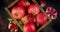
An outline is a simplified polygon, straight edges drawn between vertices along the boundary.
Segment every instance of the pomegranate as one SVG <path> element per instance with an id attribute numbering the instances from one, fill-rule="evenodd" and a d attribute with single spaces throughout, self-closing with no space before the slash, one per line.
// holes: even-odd
<path id="1" fill-rule="evenodd" d="M 40 11 L 40 10 L 37 4 L 31 4 L 28 8 L 28 13 L 30 13 L 34 15 L 37 15 Z"/>
<path id="2" fill-rule="evenodd" d="M 46 6 L 47 2 L 45 1 L 40 0 L 42 1 L 39 3 L 41 3 L 41 7 L 42 7 Z"/>
<path id="3" fill-rule="evenodd" d="M 56 9 L 51 6 L 50 6 L 46 8 L 46 14 L 49 15 L 47 16 L 52 18 L 50 19 L 56 19 L 57 17 L 57 13 Z"/>
<path id="4" fill-rule="evenodd" d="M 18 2 L 18 6 L 22 6 L 26 7 L 30 5 L 30 2 L 28 1 L 22 0 Z"/>
<path id="5" fill-rule="evenodd" d="M 10 31 L 11 32 L 17 32 L 18 31 L 18 27 L 16 23 L 11 21 L 10 20 L 8 28 Z"/>
<path id="6" fill-rule="evenodd" d="M 35 22 L 35 18 L 32 14 L 28 14 L 27 17 L 27 19 L 31 22 Z"/>
<path id="7" fill-rule="evenodd" d="M 43 25 L 47 22 L 47 18 L 44 13 L 40 13 L 36 16 L 37 22 L 39 25 Z"/>
<path id="8" fill-rule="evenodd" d="M 14 6 L 12 9 L 11 13 L 14 18 L 17 19 L 21 19 L 25 14 L 25 9 L 21 6 Z"/>
<path id="9" fill-rule="evenodd" d="M 36 32 L 36 28 L 34 24 L 30 22 L 29 22 L 25 24 L 24 23 L 23 30 L 24 28 L 24 32 Z"/>

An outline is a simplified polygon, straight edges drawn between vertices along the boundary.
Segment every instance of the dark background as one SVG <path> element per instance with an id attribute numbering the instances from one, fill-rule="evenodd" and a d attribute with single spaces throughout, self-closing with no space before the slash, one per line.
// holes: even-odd
<path id="1" fill-rule="evenodd" d="M 58 12 L 57 19 L 53 20 L 48 26 L 44 28 L 41 32 L 60 32 L 60 0 L 46 0 L 47 2 L 47 6 L 45 8 L 48 6 L 53 6 L 57 11 Z M 12 1 L 13 0 L 0 0 L 0 32 L 9 32 L 8 27 L 7 29 L 9 21 L 7 19 L 9 16 L 5 10 L 4 8 L 9 5 Z M 1 22 L 1 20 L 2 20 L 2 21 Z"/>

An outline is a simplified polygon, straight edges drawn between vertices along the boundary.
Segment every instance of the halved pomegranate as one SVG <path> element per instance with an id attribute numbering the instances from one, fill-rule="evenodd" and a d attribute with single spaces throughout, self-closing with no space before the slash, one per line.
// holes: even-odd
<path id="1" fill-rule="evenodd" d="M 52 18 L 50 19 L 56 19 L 57 17 L 57 13 L 56 9 L 50 6 L 46 8 L 46 14 L 49 15 L 47 16 Z"/>
<path id="2" fill-rule="evenodd" d="M 10 21 L 9 24 L 8 28 L 10 31 L 11 32 L 17 32 L 18 31 L 18 27 L 16 23 L 14 21 Z"/>
<path id="3" fill-rule="evenodd" d="M 46 6 L 47 2 L 45 1 L 40 0 L 41 2 L 40 1 L 41 7 L 42 7 Z"/>

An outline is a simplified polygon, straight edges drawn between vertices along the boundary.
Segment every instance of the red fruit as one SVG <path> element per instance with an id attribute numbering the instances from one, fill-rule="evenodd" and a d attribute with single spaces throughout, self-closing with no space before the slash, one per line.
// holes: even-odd
<path id="1" fill-rule="evenodd" d="M 8 28 L 10 31 L 11 32 L 17 32 L 18 31 L 18 27 L 16 23 L 14 21 L 10 21 L 9 24 Z"/>
<path id="2" fill-rule="evenodd" d="M 28 8 L 28 13 L 30 13 L 34 15 L 37 15 L 40 11 L 40 10 L 37 4 L 31 4 Z"/>
<path id="3" fill-rule="evenodd" d="M 31 14 L 29 14 L 28 13 L 27 18 L 30 22 L 35 22 L 34 19 L 35 21 L 35 17 Z"/>
<path id="4" fill-rule="evenodd" d="M 41 7 L 47 6 L 45 5 L 47 4 L 46 1 L 43 1 L 41 0 Z"/>
<path id="5" fill-rule="evenodd" d="M 25 9 L 21 6 L 16 6 L 12 8 L 12 13 L 11 11 L 12 16 L 16 19 L 21 19 L 25 14 Z"/>
<path id="6" fill-rule="evenodd" d="M 37 20 L 37 23 L 41 25 L 43 25 L 47 22 L 47 18 L 44 13 L 40 13 L 36 16 Z"/>
<path id="7" fill-rule="evenodd" d="M 50 6 L 51 7 L 47 7 L 46 11 L 46 15 L 47 13 L 48 17 L 51 17 L 51 19 L 56 19 L 57 17 L 57 12 L 55 8 L 54 10 L 54 8 Z"/>
<path id="8" fill-rule="evenodd" d="M 19 1 L 18 4 L 18 6 L 24 6 L 25 7 L 30 5 L 30 2 L 22 0 L 23 1 Z"/>
<path id="9" fill-rule="evenodd" d="M 36 28 L 34 24 L 30 22 L 25 24 L 24 23 L 23 30 L 24 28 L 24 32 L 36 32 Z"/>
<path id="10" fill-rule="evenodd" d="M 35 17 L 31 14 L 29 14 L 23 17 L 22 18 L 21 20 L 24 24 L 28 22 L 35 22 Z"/>

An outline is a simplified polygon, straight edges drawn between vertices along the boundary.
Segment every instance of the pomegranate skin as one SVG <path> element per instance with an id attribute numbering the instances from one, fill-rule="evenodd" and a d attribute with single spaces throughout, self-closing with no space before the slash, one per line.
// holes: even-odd
<path id="1" fill-rule="evenodd" d="M 37 22 L 38 24 L 42 25 L 46 24 L 47 20 L 47 18 L 44 13 L 40 13 L 36 16 Z"/>
<path id="2" fill-rule="evenodd" d="M 27 7 L 31 4 L 29 3 L 31 2 L 22 0 L 18 2 L 18 6 L 22 6 Z"/>
<path id="3" fill-rule="evenodd" d="M 11 13 L 14 18 L 17 19 L 21 19 L 25 14 L 25 10 L 23 6 L 14 6 L 12 9 Z"/>
<path id="4" fill-rule="evenodd" d="M 40 10 L 37 4 L 31 4 L 28 8 L 28 13 L 30 14 L 37 15 L 40 11 Z"/>
<path id="5" fill-rule="evenodd" d="M 36 28 L 34 24 L 30 22 L 25 24 L 24 23 L 23 30 L 24 28 L 24 32 L 36 32 Z"/>

